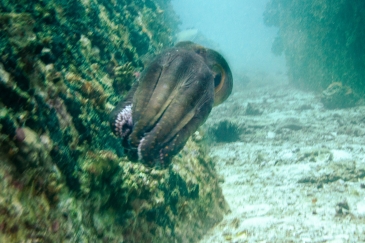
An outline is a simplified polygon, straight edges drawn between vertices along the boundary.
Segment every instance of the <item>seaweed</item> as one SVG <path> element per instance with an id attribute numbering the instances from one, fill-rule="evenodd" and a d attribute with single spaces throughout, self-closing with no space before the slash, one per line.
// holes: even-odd
<path id="1" fill-rule="evenodd" d="M 326 89 L 331 83 L 340 82 L 350 87 L 361 94 L 365 93 L 365 46 L 364 42 L 365 34 L 365 14 L 363 10 L 365 7 L 365 2 L 361 0 L 344 0 L 333 2 L 328 0 L 324 1 L 302 1 L 270 0 L 267 5 L 264 14 L 264 22 L 269 26 L 275 26 L 279 28 L 278 35 L 273 44 L 272 49 L 275 54 L 279 55 L 283 53 L 286 58 L 288 69 L 288 74 L 290 82 L 296 86 L 302 88 L 320 91 Z"/>

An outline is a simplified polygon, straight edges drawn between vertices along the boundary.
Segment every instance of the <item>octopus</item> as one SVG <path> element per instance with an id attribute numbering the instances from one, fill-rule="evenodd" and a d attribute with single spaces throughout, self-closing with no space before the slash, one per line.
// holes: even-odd
<path id="1" fill-rule="evenodd" d="M 173 47 L 156 56 L 140 75 L 139 79 L 131 89 L 123 101 L 118 103 L 110 115 L 110 125 L 114 135 L 121 138 L 121 142 L 125 153 L 130 161 L 139 161 L 151 167 L 166 168 L 171 162 L 173 157 L 179 153 L 186 143 L 188 139 L 206 120 L 213 107 L 219 105 L 228 98 L 232 91 L 233 83 L 232 73 L 226 60 L 217 52 L 191 42 L 180 42 Z"/>

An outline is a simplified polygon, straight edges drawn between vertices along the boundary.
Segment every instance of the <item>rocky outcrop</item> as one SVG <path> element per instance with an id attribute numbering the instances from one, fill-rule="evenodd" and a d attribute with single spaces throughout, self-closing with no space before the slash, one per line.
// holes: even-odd
<path id="1" fill-rule="evenodd" d="M 363 10 L 365 6 L 364 1 L 360 0 L 351 1 L 347 0 L 340 0 L 335 2 L 329 1 L 300 1 L 270 0 L 267 5 L 264 15 L 264 21 L 269 26 L 275 26 L 279 28 L 278 34 L 272 46 L 272 50 L 276 55 L 284 54 L 287 62 L 289 80 L 297 87 L 314 90 L 324 90 L 330 85 L 335 82 L 340 82 L 344 85 L 351 87 L 356 92 L 364 93 L 365 63 L 364 65 L 365 49 L 363 42 L 365 35 L 365 15 Z"/>
<path id="2" fill-rule="evenodd" d="M 1 0 L 0 5 L 0 149 L 0 158 L 2 165 L 0 169 L 0 242 L 18 242 L 22 241 L 45 242 L 193 242 L 200 238 L 208 228 L 220 220 L 227 207 L 220 189 L 212 160 L 205 155 L 203 143 L 191 140 L 169 168 L 165 170 L 149 169 L 138 163 L 132 163 L 124 158 L 120 142 L 112 135 L 108 122 L 108 115 L 118 101 L 125 95 L 144 66 L 153 55 L 172 45 L 172 37 L 177 27 L 178 21 L 168 0 L 124 1 L 85 0 L 79 1 L 47 0 L 43 1 L 13 1 Z"/>

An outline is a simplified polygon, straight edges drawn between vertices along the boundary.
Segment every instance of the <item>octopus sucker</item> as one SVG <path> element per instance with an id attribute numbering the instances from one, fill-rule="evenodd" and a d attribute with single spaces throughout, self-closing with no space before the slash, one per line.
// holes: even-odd
<path id="1" fill-rule="evenodd" d="M 158 55 L 143 72 L 138 82 L 132 89 L 124 101 L 117 105 L 111 115 L 110 122 L 113 133 L 122 139 L 122 144 L 129 159 L 133 161 L 137 160 L 149 166 L 156 166 L 164 168 L 170 164 L 173 158 L 184 146 L 189 137 L 205 122 L 212 108 L 226 100 L 232 91 L 233 80 L 229 65 L 219 53 L 191 42 L 182 42 Z"/>

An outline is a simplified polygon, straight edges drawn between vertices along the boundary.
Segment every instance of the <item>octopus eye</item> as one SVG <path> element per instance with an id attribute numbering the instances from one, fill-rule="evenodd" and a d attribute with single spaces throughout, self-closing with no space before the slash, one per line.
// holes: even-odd
<path id="1" fill-rule="evenodd" d="M 233 85 L 233 80 L 231 71 L 228 64 L 224 58 L 217 52 L 211 49 L 205 48 L 192 42 L 188 41 L 179 42 L 176 47 L 194 51 L 196 53 L 202 57 L 207 65 L 211 69 L 212 73 L 213 71 L 215 92 L 214 97 L 214 107 L 220 104 L 228 98 L 232 91 Z"/>
<path id="2" fill-rule="evenodd" d="M 222 79 L 221 78 L 221 74 L 219 73 L 220 74 L 216 74 L 214 80 L 214 84 L 216 89 L 219 85 L 220 84 L 221 84 Z"/>
<path id="3" fill-rule="evenodd" d="M 222 87 L 224 82 L 224 73 L 221 66 L 220 66 L 216 64 L 216 65 L 213 66 L 212 70 L 214 74 L 214 82 L 215 92 L 219 91 Z"/>
<path id="4" fill-rule="evenodd" d="M 214 77 L 214 86 L 215 90 L 214 105 L 215 106 L 220 104 L 227 99 L 230 94 L 232 90 L 233 82 L 232 75 L 229 67 L 227 63 L 222 56 L 217 53 L 217 52 L 210 50 L 209 51 L 207 57 L 208 64 L 210 67 L 213 73 Z"/>

